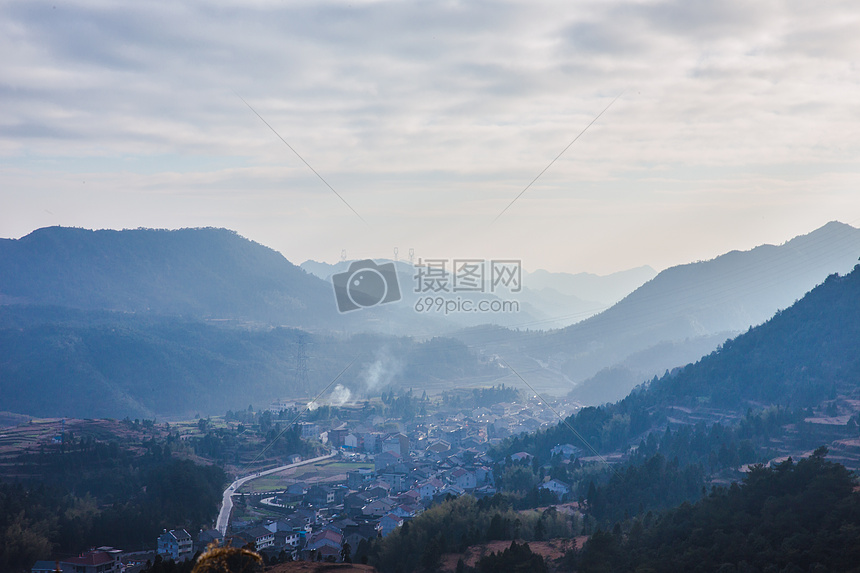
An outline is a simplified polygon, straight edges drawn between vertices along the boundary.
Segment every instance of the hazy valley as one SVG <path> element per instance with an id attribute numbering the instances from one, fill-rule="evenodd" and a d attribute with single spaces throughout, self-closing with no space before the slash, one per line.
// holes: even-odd
<path id="1" fill-rule="evenodd" d="M 125 547 L 125 570 L 154 572 L 169 562 L 151 551 L 160 530 L 188 531 L 196 542 L 224 535 L 259 551 L 276 571 L 301 570 L 287 561 L 354 560 L 387 571 L 599 570 L 607 563 L 624 570 L 645 564 L 687 569 L 699 550 L 721 560 L 726 550 L 695 537 L 668 537 L 669 520 L 697 520 L 701 528 L 767 537 L 790 522 L 760 515 L 761 495 L 776 495 L 787 475 L 796 475 L 797 496 L 811 496 L 812 483 L 826 483 L 838 494 L 804 519 L 818 527 L 819 545 L 852 545 L 843 527 L 860 517 L 851 470 L 860 468 L 860 339 L 860 230 L 834 222 L 804 236 L 656 272 L 646 267 L 606 276 L 524 271 L 521 310 L 492 325 L 477 315 L 456 318 L 415 311 L 424 294 L 410 289 L 419 267 L 393 261 L 403 300 L 339 314 L 331 279 L 352 263 L 294 265 L 276 252 L 223 229 L 100 231 L 51 227 L 0 245 L 0 402 L 3 532 L 21 548 L 0 553 L 6 568 L 17 570 L 53 551 L 74 552 L 99 543 Z M 801 557 L 786 557 L 777 540 L 737 546 L 735 559 L 759 570 L 767 560 L 811 564 L 824 559 L 838 569 L 846 563 L 809 548 Z M 719 503 L 750 514 L 755 527 L 720 522 Z M 223 490 L 233 503 L 223 528 L 214 528 Z M 22 497 L 21 483 L 48 487 Z M 743 489 L 720 489 L 736 481 Z"/>

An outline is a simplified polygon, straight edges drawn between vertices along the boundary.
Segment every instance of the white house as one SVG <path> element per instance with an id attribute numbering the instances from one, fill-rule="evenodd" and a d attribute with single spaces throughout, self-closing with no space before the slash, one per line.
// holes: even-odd
<path id="1" fill-rule="evenodd" d="M 274 414 L 278 414 L 282 411 L 295 409 L 297 405 L 295 401 L 290 400 L 280 399 L 281 400 L 276 400 L 271 403 L 268 410 Z"/>
<path id="2" fill-rule="evenodd" d="M 362 439 L 363 447 L 364 451 L 370 453 L 374 453 L 378 452 L 379 447 L 381 444 L 381 439 L 380 441 L 381 434 L 373 432 L 362 434 Z"/>
<path id="3" fill-rule="evenodd" d="M 320 430 L 318 425 L 314 423 L 305 422 L 301 422 L 297 424 L 299 425 L 301 432 L 301 437 L 305 439 L 320 439 Z"/>
<path id="4" fill-rule="evenodd" d="M 381 448 L 383 452 L 392 452 L 400 456 L 407 456 L 409 453 L 409 441 L 408 437 L 401 433 L 396 433 L 387 437 L 382 443 Z"/>
<path id="5" fill-rule="evenodd" d="M 380 473 L 379 478 L 391 486 L 390 491 L 396 493 L 406 491 L 406 475 L 404 474 L 393 472 L 387 472 L 385 473 Z"/>
<path id="6" fill-rule="evenodd" d="M 391 511 L 396 504 L 389 498 L 383 498 L 371 502 L 362 508 L 362 512 L 365 516 L 378 517 L 383 516 Z"/>
<path id="7" fill-rule="evenodd" d="M 421 483 L 417 486 L 417 490 L 422 500 L 432 499 L 439 491 L 443 487 L 443 483 L 438 479 L 432 478 Z"/>
<path id="8" fill-rule="evenodd" d="M 284 543 L 287 546 L 295 548 L 300 544 L 301 540 L 301 534 L 298 532 L 286 532 Z"/>
<path id="9" fill-rule="evenodd" d="M 466 490 L 473 490 L 477 485 L 477 481 L 474 473 L 462 468 L 457 468 L 452 471 L 450 475 L 450 481 L 459 488 Z"/>
<path id="10" fill-rule="evenodd" d="M 343 538 L 342 534 L 330 529 L 325 529 L 316 533 L 310 538 L 306 547 L 307 550 L 311 550 L 318 551 L 326 546 L 336 550 L 337 552 L 341 551 Z"/>
<path id="11" fill-rule="evenodd" d="M 350 433 L 345 436 L 343 442 L 343 446 L 345 449 L 356 450 L 358 449 L 359 439 L 355 434 Z"/>
<path id="12" fill-rule="evenodd" d="M 171 531 L 164 530 L 157 540 L 157 553 L 171 558 L 176 562 L 189 559 L 193 553 L 193 540 L 189 533 L 183 529 L 169 530 Z"/>
<path id="13" fill-rule="evenodd" d="M 579 456 L 581 452 L 580 448 L 568 443 L 564 444 L 560 444 L 555 446 L 551 449 L 551 455 L 561 454 L 563 458 L 568 459 L 572 454 L 575 458 Z"/>
<path id="14" fill-rule="evenodd" d="M 556 479 L 552 479 L 545 483 L 540 486 L 540 489 L 548 490 L 552 492 L 561 497 L 570 493 L 570 487 L 566 484 Z"/>
<path id="15" fill-rule="evenodd" d="M 451 484 L 446 484 L 438 490 L 437 496 L 444 497 L 448 495 L 451 495 L 455 497 L 458 497 L 465 494 L 465 490 L 455 485 Z"/>
<path id="16" fill-rule="evenodd" d="M 275 534 L 264 526 L 259 525 L 238 533 L 235 536 L 243 540 L 247 543 L 253 543 L 257 551 L 258 550 L 273 546 L 275 541 Z"/>

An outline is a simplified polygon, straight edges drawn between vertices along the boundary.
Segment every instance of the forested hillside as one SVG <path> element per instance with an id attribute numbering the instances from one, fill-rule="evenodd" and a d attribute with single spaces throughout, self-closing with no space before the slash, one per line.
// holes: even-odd
<path id="1" fill-rule="evenodd" d="M 769 440 L 782 425 L 800 423 L 827 401 L 860 397 L 860 282 L 859 266 L 845 276 L 833 275 L 799 301 L 770 320 L 725 343 L 717 350 L 702 359 L 640 386 L 626 398 L 612 405 L 585 408 L 566 421 L 593 446 L 603 452 L 638 444 L 652 428 L 664 428 L 671 417 L 687 416 L 696 419 L 692 412 L 700 412 L 700 419 L 725 417 L 738 425 L 726 431 L 739 433 L 737 439 Z M 546 431 L 524 435 L 511 441 L 504 451 L 512 453 L 524 449 L 542 454 L 555 444 L 579 440 L 564 423 Z M 698 431 L 703 437 L 694 441 L 704 445 L 708 431 L 703 425 Z M 837 404 L 830 404 L 836 413 Z"/>
<path id="2" fill-rule="evenodd" d="M 826 448 L 821 448 L 812 456 L 795 463 L 790 459 L 772 468 L 755 467 L 740 485 L 715 488 L 704 498 L 695 504 L 685 504 L 654 519 L 637 518 L 618 525 L 612 531 L 596 531 L 579 554 L 570 556 L 569 565 L 581 572 L 630 571 L 676 572 L 686 571 L 751 573 L 757 571 L 859 571 L 860 564 L 860 492 L 856 491 L 856 478 L 842 466 L 825 460 Z"/>
<path id="3" fill-rule="evenodd" d="M 0 389 L 3 410 L 39 416 L 100 417 L 118 418 L 220 414 L 239 404 L 268 404 L 272 399 L 314 397 L 355 358 L 355 362 L 338 381 L 357 395 L 380 391 L 389 384 L 415 385 L 457 378 L 495 379 L 500 369 L 490 369 L 459 341 L 441 338 L 420 342 L 409 339 L 374 335 L 342 337 L 313 334 L 290 328 L 255 328 L 204 322 L 186 318 L 12 305 L 0 307 Z M 305 352 L 308 368 L 306 378 L 298 370 L 299 351 Z"/>
<path id="4" fill-rule="evenodd" d="M 117 444 L 81 439 L 63 445 L 63 450 L 21 456 L 16 465 L 24 472 L 35 467 L 44 474 L 39 482 L 0 483 L 0 571 L 28 571 L 34 561 L 56 552 L 75 554 L 87 547 L 109 545 L 131 549 L 148 547 L 164 528 L 186 527 L 191 532 L 212 521 L 217 513 L 226 476 L 221 467 L 200 465 L 171 456 L 169 444 L 153 440 L 144 444 L 148 449 L 141 455 Z"/>
<path id="5" fill-rule="evenodd" d="M 609 309 L 587 320 L 552 334 L 536 337 L 533 344 L 525 343 L 532 355 L 552 362 L 573 381 L 580 384 L 571 394 L 594 405 L 623 398 L 637 383 L 686 362 L 694 360 L 715 348 L 720 334 L 723 340 L 771 318 L 776 311 L 787 308 L 831 274 L 850 272 L 860 255 L 860 230 L 840 223 L 833 222 L 806 235 L 795 238 L 780 246 L 763 245 L 746 252 L 732 251 L 714 259 L 669 268 Z M 614 365 L 615 372 L 603 370 Z"/>
<path id="6" fill-rule="evenodd" d="M 860 265 L 846 276 L 832 276 L 802 299 L 760 326 L 723 344 L 720 349 L 696 362 L 648 382 L 616 404 L 585 408 L 553 428 L 509 439 L 493 452 L 498 461 L 505 464 L 503 479 L 512 471 L 508 456 L 523 450 L 536 456 L 533 463 L 515 467 L 522 482 L 533 483 L 545 473 L 572 485 L 573 496 L 587 502 L 586 513 L 603 532 L 595 535 L 590 550 L 581 556 L 580 566 L 595 571 L 610 558 L 616 564 L 605 570 L 634 570 L 640 565 L 653 566 L 665 550 L 657 548 L 647 562 L 628 557 L 651 549 L 634 544 L 633 533 L 640 534 L 647 512 L 664 510 L 685 500 L 694 502 L 702 495 L 701 486 L 708 483 L 727 483 L 741 478 L 747 465 L 783 459 L 829 444 L 841 449 L 840 457 L 857 467 L 857 457 L 848 455 L 860 434 L 856 404 L 860 394 L 860 359 L 855 351 L 860 345 Z M 799 484 L 813 468 L 826 474 L 812 479 L 786 499 L 798 504 L 813 504 L 814 495 L 802 488 L 818 489 L 817 481 L 834 478 L 844 490 L 848 473 L 842 465 L 824 461 L 821 453 L 794 472 L 792 464 L 778 466 L 776 470 L 754 470 L 750 481 L 766 475 L 778 490 L 796 477 Z M 577 444 L 591 464 L 567 464 L 550 453 L 554 445 L 566 443 Z M 669 546 L 678 538 L 671 521 L 686 517 L 686 505 L 670 514 L 652 540 L 663 539 Z M 760 534 L 768 540 L 755 546 L 765 551 L 793 553 L 772 540 L 773 532 L 743 530 L 743 535 Z M 701 501 L 707 508 L 737 502 L 734 488 Z M 804 515 L 784 514 L 767 527 L 794 528 Z M 605 532 L 617 523 L 626 523 L 632 539 Z M 719 559 L 698 549 L 689 549 L 689 559 Z M 683 563 L 654 570 L 689 570 L 691 561 Z M 746 556 L 728 560 L 744 571 L 740 564 L 755 548 L 745 547 Z M 811 561 L 803 561 L 803 571 L 817 560 L 824 563 L 832 557 L 818 555 Z M 759 513 L 737 526 L 767 520 Z M 683 542 L 694 546 L 714 537 L 705 536 Z M 829 530 L 837 542 L 846 542 L 841 532 Z M 668 552 L 687 552 L 687 546 L 669 548 Z M 610 468 L 602 455 L 615 461 Z M 697 525 L 681 527 L 685 534 Z M 836 519 L 815 514 L 814 519 Z M 797 531 L 805 539 L 812 533 Z M 590 559 L 596 551 L 602 557 Z"/>
<path id="7" fill-rule="evenodd" d="M 802 299 L 760 326 L 732 340 L 726 341 L 719 350 L 674 374 L 668 375 L 651 385 L 641 396 L 647 404 L 665 404 L 668 400 L 677 404 L 708 403 L 717 407 L 740 408 L 754 403 L 777 404 L 789 407 L 808 407 L 839 391 L 856 392 L 860 384 L 860 355 L 856 352 L 860 344 L 860 268 L 856 268 L 844 277 L 833 275 Z"/>

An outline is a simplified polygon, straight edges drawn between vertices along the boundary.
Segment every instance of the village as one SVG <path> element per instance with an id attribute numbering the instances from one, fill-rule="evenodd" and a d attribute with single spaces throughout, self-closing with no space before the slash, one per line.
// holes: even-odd
<path id="1" fill-rule="evenodd" d="M 338 423 L 333 428 L 316 422 L 299 422 L 303 438 L 318 439 L 335 453 L 340 465 L 347 461 L 358 467 L 341 474 L 319 480 L 282 477 L 283 487 L 263 492 L 240 488 L 234 495 L 238 507 L 260 508 L 281 515 L 255 521 L 231 520 L 226 535 L 234 543 L 251 544 L 270 559 L 319 560 L 339 561 L 363 553 L 358 547 L 371 538 L 384 537 L 432 505 L 448 497 L 468 494 L 481 498 L 496 495 L 497 484 L 488 450 L 506 437 L 523 432 L 531 432 L 558 422 L 557 416 L 538 399 L 534 398 L 523 403 L 504 402 L 453 413 L 442 410 L 412 422 L 378 416 Z M 548 479 L 539 487 L 552 493 L 558 501 L 568 501 L 570 486 L 558 480 Z M 574 444 L 559 444 L 551 452 L 572 464 L 583 452 Z M 525 452 L 519 452 L 500 462 L 531 462 L 532 456 Z M 198 548 L 218 538 L 218 531 L 201 532 Z M 272 412 L 290 411 L 295 405 L 280 402 L 269 407 Z"/>
<path id="2" fill-rule="evenodd" d="M 212 543 L 254 548 L 269 564 L 293 560 L 324 561 L 365 560 L 369 540 L 386 536 L 443 499 L 469 494 L 479 499 L 495 495 L 499 489 L 498 470 L 508 464 L 532 464 L 533 455 L 517 451 L 506 459 L 494 461 L 488 451 L 508 437 L 558 424 L 558 416 L 538 398 L 516 394 L 515 400 L 478 406 L 452 398 L 444 403 L 437 401 L 419 416 L 383 416 L 365 406 L 344 407 L 289 425 L 306 442 L 319 444 L 327 455 L 305 461 L 300 454 L 289 454 L 273 465 L 287 464 L 282 472 L 256 464 L 238 487 L 231 485 L 225 493 L 234 502 L 225 526 L 192 531 L 182 528 L 166 529 L 148 544 L 156 550 L 128 551 L 103 546 L 61 561 L 38 561 L 32 569 L 33 573 L 60 571 L 79 573 L 133 573 L 149 566 L 156 560 L 188 561 Z M 294 417 L 300 405 L 288 399 L 274 402 L 255 417 L 267 427 L 279 428 Z M 570 484 L 545 476 L 539 486 L 546 498 L 558 503 L 572 501 Z M 571 443 L 555 444 L 550 455 L 565 464 L 589 462 L 580 447 Z M 579 405 L 562 400 L 552 403 L 555 411 L 567 415 Z M 198 429 L 215 422 L 197 423 L 194 433 L 183 434 L 181 442 L 190 443 L 200 438 Z"/>
<path id="3" fill-rule="evenodd" d="M 594 457 L 572 433 L 569 440 L 547 446 L 546 451 L 510 451 L 503 457 L 498 447 L 508 438 L 558 425 L 559 418 L 579 409 L 579 404 L 561 398 L 547 405 L 538 397 L 516 393 L 513 400 L 494 401 L 511 395 L 510 391 L 485 390 L 449 394 L 432 400 L 390 394 L 379 400 L 316 409 L 301 415 L 302 403 L 282 399 L 254 412 L 228 413 L 226 417 L 163 425 L 177 437 L 173 446 L 184 455 L 202 448 L 201 444 L 213 434 L 259 436 L 245 444 L 245 451 L 224 450 L 220 461 L 235 479 L 223 495 L 233 503 L 211 526 L 190 531 L 179 524 L 136 548 L 99 547 L 59 561 L 37 561 L 31 573 L 65 572 L 80 573 L 134 573 L 150 567 L 157 560 L 189 561 L 213 543 L 253 548 L 270 564 L 291 561 L 366 562 L 371 540 L 386 537 L 437 503 L 468 494 L 482 500 L 502 492 L 525 491 L 504 480 L 507 468 L 527 467 L 540 500 L 533 507 L 551 505 L 582 520 L 579 492 L 573 493 L 572 484 L 557 478 L 559 466 L 571 470 L 602 464 L 623 462 L 631 450 Z M 305 455 L 284 450 L 279 455 L 263 455 L 269 447 L 278 445 L 287 430 L 304 446 Z M 159 431 L 160 425 L 125 421 L 137 431 Z M 808 417 L 808 431 L 835 427 Z M 678 416 L 717 416 L 706 409 L 694 412 L 674 412 Z M 698 420 L 668 418 L 669 425 L 683 427 Z M 223 463 L 232 456 L 234 463 Z"/>

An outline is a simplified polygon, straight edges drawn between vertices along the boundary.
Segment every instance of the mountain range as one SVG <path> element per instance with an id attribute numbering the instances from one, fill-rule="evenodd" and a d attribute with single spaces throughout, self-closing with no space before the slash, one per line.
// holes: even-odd
<path id="1" fill-rule="evenodd" d="M 538 388 L 550 392 L 567 392 L 585 404 L 598 404 L 622 399 L 636 384 L 675 367 L 693 361 L 715 349 L 723 341 L 767 320 L 779 310 L 786 308 L 831 274 L 851 271 L 860 254 L 860 230 L 838 222 L 832 222 L 808 234 L 797 237 L 780 245 L 763 245 L 748 251 L 732 251 L 711 260 L 676 266 L 663 271 L 607 310 L 564 329 L 540 333 L 507 332 L 496 329 L 472 329 L 457 335 L 473 347 L 505 356 L 522 373 L 527 373 Z"/>
<path id="2" fill-rule="evenodd" d="M 844 276 L 833 274 L 798 301 L 760 325 L 726 341 L 708 355 L 640 384 L 618 402 L 582 408 L 563 422 L 539 432 L 519 435 L 504 446 L 508 455 L 519 451 L 538 452 L 549 458 L 553 446 L 567 441 L 605 455 L 636 452 L 647 457 L 659 451 L 675 464 L 695 466 L 703 463 L 713 472 L 725 469 L 735 473 L 741 464 L 771 460 L 782 461 L 788 456 L 810 452 L 826 442 L 841 462 L 859 468 L 858 443 L 860 415 L 860 357 L 856 350 L 860 344 L 860 264 Z"/>
<path id="3" fill-rule="evenodd" d="M 860 344 L 860 265 L 856 265 L 852 271 L 843 276 L 833 274 L 798 301 L 760 325 L 724 343 L 715 351 L 646 385 L 638 399 L 645 405 L 697 406 L 701 404 L 743 412 L 750 407 L 777 405 L 788 408 L 812 408 L 840 396 L 856 401 L 860 394 L 860 355 L 856 352 Z"/>
<path id="4" fill-rule="evenodd" d="M 563 293 L 548 286 L 525 290 L 518 298 L 520 312 L 505 314 L 456 313 L 414 312 L 414 304 L 422 295 L 413 288 L 415 268 L 401 261 L 396 266 L 403 299 L 399 304 L 381 305 L 346 314 L 337 313 L 330 275 L 347 270 L 351 261 L 335 265 L 306 262 L 307 272 L 291 263 L 279 253 L 228 230 L 212 228 L 171 230 L 139 229 L 121 231 L 54 227 L 39 229 L 18 240 L 0 239 L 0 304 L 53 305 L 78 309 L 140 312 L 295 327 L 315 331 L 332 330 L 344 332 L 372 331 L 400 335 L 437 335 L 490 320 L 503 325 L 532 324 L 544 328 L 564 326 L 605 309 L 607 302 L 582 300 L 565 284 Z M 593 292 L 595 284 L 604 283 L 608 293 L 630 292 L 648 276 L 647 268 L 604 277 L 584 275 L 568 276 L 584 284 L 583 292 Z M 493 295 L 481 293 L 480 298 L 495 299 Z"/>
<path id="5" fill-rule="evenodd" d="M 860 253 L 860 230 L 835 222 L 778 246 L 768 245 L 664 270 L 601 313 L 562 329 L 540 331 L 481 324 L 477 313 L 464 323 L 415 312 L 411 306 L 417 295 L 404 286 L 404 301 L 345 314 L 337 313 L 331 283 L 290 263 L 279 253 L 223 229 L 95 231 L 54 227 L 38 230 L 18 240 L 0 240 L 0 410 L 47 415 L 147 415 L 221 411 L 235 400 L 262 400 L 316 392 L 357 354 L 359 368 L 343 380 L 359 391 L 372 363 L 387 364 L 383 383 L 408 386 L 418 379 L 449 387 L 490 381 L 505 373 L 484 371 L 497 355 L 516 367 L 537 389 L 558 394 L 568 392 L 585 404 L 618 400 L 639 383 L 706 355 L 731 337 L 769 319 L 833 273 L 849 272 Z M 648 267 L 604 277 L 531 272 L 545 305 L 548 290 L 570 300 L 606 289 L 602 305 L 650 274 Z M 515 318 L 528 325 L 545 326 L 548 314 L 524 302 L 528 310 Z M 298 371 L 297 352 L 305 342 L 314 345 L 307 378 Z M 415 267 L 399 261 L 396 266 L 402 286 L 412 282 Z M 441 340 L 428 346 L 436 332 L 452 332 L 459 342 Z M 314 273 L 340 272 L 342 267 L 317 265 Z M 451 347 L 444 353 L 420 349 Z"/>

